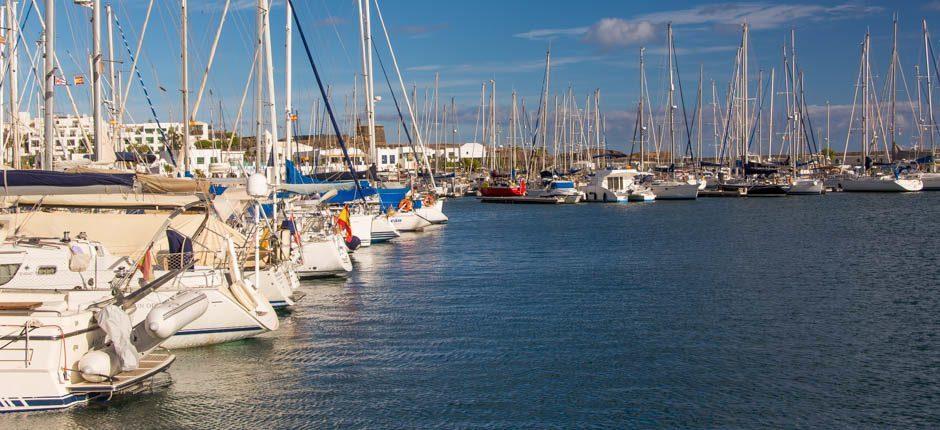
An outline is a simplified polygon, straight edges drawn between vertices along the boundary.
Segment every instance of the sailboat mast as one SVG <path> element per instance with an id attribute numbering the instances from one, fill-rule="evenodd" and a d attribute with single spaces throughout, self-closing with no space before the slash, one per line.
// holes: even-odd
<path id="1" fill-rule="evenodd" d="M 264 173 L 264 167 L 266 164 L 265 155 L 265 151 L 263 143 L 264 139 L 263 104 L 263 92 L 264 64 L 265 60 L 262 54 L 263 44 L 263 33 L 264 29 L 263 22 L 264 18 L 263 14 L 266 7 L 266 0 L 258 0 L 256 18 L 256 29 L 255 54 L 258 64 L 255 70 L 255 117 L 256 173 Z"/>
<path id="2" fill-rule="evenodd" d="M 889 73 L 890 107 L 889 132 L 891 135 L 890 141 L 892 150 L 896 146 L 896 97 L 897 89 L 896 84 L 898 60 L 897 38 L 898 34 L 898 19 L 896 13 L 893 22 L 893 38 L 891 64 Z"/>
<path id="3" fill-rule="evenodd" d="M 638 170 L 642 171 L 644 169 L 645 161 L 645 136 L 646 130 L 644 109 L 646 102 L 645 68 L 645 47 L 641 47 L 640 50 L 639 66 L 640 70 L 640 96 L 638 112 L 639 145 L 640 155 L 639 167 Z"/>
<path id="4" fill-rule="evenodd" d="M 277 128 L 278 124 L 277 117 L 275 97 L 275 87 L 273 69 L 274 65 L 272 55 L 272 51 L 270 16 L 270 6 L 272 2 L 268 0 L 264 12 L 264 47 L 266 60 L 265 64 L 266 78 L 268 97 L 268 110 L 270 125 L 270 129 L 272 150 L 273 178 L 268 179 L 276 185 L 280 185 L 281 173 L 279 158 Z M 277 208 L 275 204 L 275 218 Z"/>
<path id="5" fill-rule="evenodd" d="M 871 120 L 871 115 L 869 103 L 870 63 L 870 33 L 866 31 L 864 46 L 864 61 L 863 104 L 863 113 L 862 117 L 863 127 L 863 154 L 866 159 L 869 155 L 870 133 L 869 121 Z"/>
<path id="6" fill-rule="evenodd" d="M 285 159 L 290 157 L 292 145 L 294 120 L 294 115 L 292 103 L 292 28 L 293 24 L 292 19 L 292 6 L 291 2 L 286 2 L 285 7 L 286 11 L 285 34 L 285 137 Z M 278 165 L 274 169 L 281 169 Z"/>
<path id="7" fill-rule="evenodd" d="M 188 0 L 181 0 L 181 70 L 182 116 L 181 121 L 183 130 L 182 153 L 183 174 L 190 173 L 190 156 L 189 152 L 190 136 L 189 92 L 188 77 Z M 96 147 L 98 144 L 96 137 Z"/>
<path id="8" fill-rule="evenodd" d="M 934 139 L 935 127 L 932 98 L 933 88 L 932 90 L 931 71 L 931 49 L 929 39 L 929 33 L 926 20 L 925 18 L 922 22 L 925 48 L 925 61 L 927 97 L 928 116 L 927 123 L 929 139 L 931 149 L 931 153 L 933 156 L 935 149 L 935 137 Z"/>
<path id="9" fill-rule="evenodd" d="M 19 53 L 16 48 L 19 37 L 19 28 L 17 10 L 17 2 L 14 0 L 8 0 L 7 5 L 7 26 L 9 27 L 7 44 L 8 60 L 8 72 L 7 83 L 10 93 L 10 109 L 11 151 L 12 161 L 10 165 L 17 169 L 21 167 L 20 155 L 21 141 L 19 117 L 18 63 Z M 4 145 L 3 158 L 6 158 L 6 148 Z"/>
<path id="10" fill-rule="evenodd" d="M 94 159 L 98 161 L 102 161 L 103 143 L 103 128 L 101 107 L 102 103 L 101 93 L 102 89 L 101 83 L 102 59 L 101 45 L 100 41 L 101 35 L 101 28 L 100 24 L 101 16 L 101 0 L 94 0 L 92 6 L 92 86 L 93 120 Z"/>
<path id="11" fill-rule="evenodd" d="M 42 158 L 42 169 L 51 171 L 53 167 L 54 149 L 54 97 L 56 69 L 54 60 L 55 56 L 55 0 L 46 0 L 45 5 L 44 60 L 44 72 L 45 76 L 44 85 L 44 150 Z"/>
<path id="12" fill-rule="evenodd" d="M 548 106 L 548 100 L 550 84 L 551 54 L 551 49 L 550 45 L 546 52 L 546 62 L 544 80 L 544 85 L 542 97 L 542 105 L 540 109 L 539 130 L 541 134 L 542 153 L 541 162 L 541 167 L 540 171 L 544 171 L 546 167 L 547 132 Z"/>
<path id="13" fill-rule="evenodd" d="M 106 14 L 108 38 L 109 62 L 109 78 L 111 86 L 111 113 L 110 117 L 111 131 L 111 139 L 117 142 L 119 148 L 122 142 L 120 136 L 120 125 L 116 119 L 115 111 L 119 105 L 119 83 L 116 72 L 115 65 L 116 62 L 114 54 L 113 27 L 113 9 L 111 4 L 107 4 L 105 8 Z"/>
<path id="14" fill-rule="evenodd" d="M 672 25 L 670 22 L 667 26 L 667 47 L 669 83 L 667 102 L 667 118 L 669 130 L 670 148 L 670 160 L 671 164 L 670 168 L 674 167 L 676 162 L 675 153 L 676 149 L 675 142 L 674 111 L 675 111 L 674 92 L 675 91 L 673 61 L 674 57 L 673 46 L 673 34 Z"/>
<path id="15" fill-rule="evenodd" d="M 375 138 L 375 120 L 373 86 L 371 20 L 370 4 L 368 0 L 358 0 L 360 20 L 361 47 L 363 85 L 364 89 L 363 94 L 366 109 L 369 151 L 369 159 L 374 164 L 377 157 Z"/>

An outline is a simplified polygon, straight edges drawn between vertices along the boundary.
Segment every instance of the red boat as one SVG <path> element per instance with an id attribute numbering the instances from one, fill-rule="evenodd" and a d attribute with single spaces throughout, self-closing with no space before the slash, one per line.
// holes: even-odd
<path id="1" fill-rule="evenodd" d="M 518 197 L 526 195 L 526 183 L 523 179 L 518 186 L 508 183 L 494 185 L 484 184 L 480 189 L 480 195 L 483 197 Z"/>

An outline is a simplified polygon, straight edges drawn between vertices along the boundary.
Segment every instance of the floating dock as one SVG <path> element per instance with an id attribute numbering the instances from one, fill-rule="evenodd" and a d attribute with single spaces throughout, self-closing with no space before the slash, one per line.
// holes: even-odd
<path id="1" fill-rule="evenodd" d="M 738 189 L 718 190 L 700 190 L 697 197 L 747 197 L 747 188 L 736 188 Z"/>
<path id="2" fill-rule="evenodd" d="M 510 197 L 480 197 L 479 200 L 484 203 L 523 204 L 563 204 L 565 199 L 562 197 L 545 197 L 523 196 L 514 196 Z"/>

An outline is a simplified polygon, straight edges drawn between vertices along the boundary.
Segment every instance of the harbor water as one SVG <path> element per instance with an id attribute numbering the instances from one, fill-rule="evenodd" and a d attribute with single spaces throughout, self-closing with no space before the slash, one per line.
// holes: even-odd
<path id="1" fill-rule="evenodd" d="M 355 252 L 356 269 L 349 278 L 306 282 L 306 297 L 283 319 L 280 330 L 256 339 L 178 352 L 169 384 L 138 395 L 61 412 L 0 416 L 0 428 L 647 428 L 940 427 L 940 245 L 940 193 L 883 195 L 833 194 L 825 196 L 557 206 L 486 205 L 469 198 L 447 201 L 449 225 Z"/>

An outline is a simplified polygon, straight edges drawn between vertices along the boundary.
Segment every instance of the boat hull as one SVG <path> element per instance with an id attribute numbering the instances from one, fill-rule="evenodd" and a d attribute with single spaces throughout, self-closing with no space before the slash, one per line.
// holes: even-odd
<path id="1" fill-rule="evenodd" d="M 824 194 L 826 188 L 822 180 L 799 180 L 794 182 L 794 183 L 787 192 L 788 195 L 819 195 Z"/>
<path id="2" fill-rule="evenodd" d="M 295 264 L 295 270 L 299 277 L 304 278 L 339 276 L 344 276 L 353 270 L 346 243 L 337 235 L 330 235 L 324 238 L 320 237 L 305 240 L 300 249 L 300 255 Z"/>
<path id="3" fill-rule="evenodd" d="M 371 243 L 384 243 L 400 237 L 400 234 L 390 221 L 388 216 L 384 214 L 373 216 L 372 221 L 372 232 Z"/>
<path id="4" fill-rule="evenodd" d="M 870 178 L 860 178 L 856 179 L 846 179 L 841 182 L 843 191 L 848 192 L 914 192 L 921 191 L 924 186 L 923 182 L 919 179 L 892 179 Z"/>
<path id="5" fill-rule="evenodd" d="M 650 185 L 651 190 L 655 195 L 657 200 L 693 200 L 698 198 L 699 185 L 698 183 L 693 184 L 677 182 L 678 183 L 670 183 L 654 184 Z"/>

